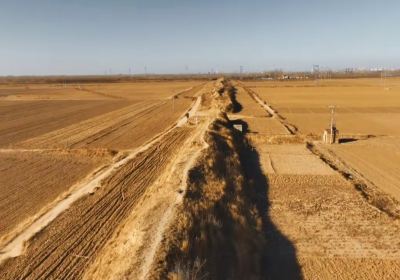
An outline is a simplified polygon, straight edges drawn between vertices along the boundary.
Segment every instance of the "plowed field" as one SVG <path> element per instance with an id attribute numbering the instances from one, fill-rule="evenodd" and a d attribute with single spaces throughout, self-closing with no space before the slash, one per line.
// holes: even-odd
<path id="1" fill-rule="evenodd" d="M 8 260 L 0 266 L 0 279 L 55 278 L 79 275 L 89 259 L 104 243 L 117 226 L 127 215 L 147 187 L 153 183 L 189 132 L 188 127 L 169 130 L 190 108 L 203 88 L 203 82 L 150 82 L 122 84 L 70 85 L 65 87 L 53 85 L 22 85 L 0 86 L 0 234 L 0 260 L 5 260 L 2 254 L 8 254 L 15 236 L 17 257 L 20 244 L 19 236 L 35 236 L 23 257 Z M 41 226 L 36 227 L 39 233 L 29 231 L 58 204 L 80 190 L 82 183 L 94 178 L 129 154 L 134 153 L 155 137 L 165 131 L 170 131 L 163 138 L 163 142 L 158 142 L 145 149 L 101 183 L 102 190 L 75 203 L 59 217 L 50 215 L 50 225 L 41 230 Z M 70 270 L 71 267 L 80 267 L 76 270 Z"/>
<path id="2" fill-rule="evenodd" d="M 323 131 L 329 125 L 330 115 L 328 106 L 337 105 L 337 125 L 341 133 L 348 134 L 356 133 L 361 134 L 392 135 L 400 136 L 400 126 L 396 125 L 400 122 L 400 80 L 396 78 L 388 79 L 384 87 L 381 79 L 364 79 L 330 80 L 299 82 L 283 82 L 269 81 L 244 83 L 250 88 L 256 92 L 262 99 L 267 100 L 275 109 L 304 134 L 312 133 L 321 136 Z"/>
<path id="3" fill-rule="evenodd" d="M 283 142 L 278 145 L 269 145 L 266 137 L 252 138 L 260 157 L 260 164 L 268 179 L 267 195 L 268 209 L 271 225 L 266 235 L 270 247 L 266 249 L 269 279 L 397 279 L 400 271 L 400 224 L 388 214 L 369 202 L 358 189 L 308 149 L 306 144 L 292 144 Z M 319 86 L 308 82 L 257 82 L 247 83 L 262 99 L 268 102 L 280 115 L 299 129 L 298 135 L 305 138 L 308 133 L 320 134 L 329 123 L 328 105 L 335 104 L 339 106 L 337 112 L 337 125 L 340 131 L 349 134 L 379 134 L 398 135 L 400 126 L 394 124 L 400 119 L 399 80 L 393 80 L 391 90 L 380 88 L 377 80 L 322 81 Z M 377 137 L 364 140 L 345 138 L 348 143 L 337 145 L 319 145 L 330 151 L 333 158 L 350 167 L 348 177 L 361 176 L 366 182 L 378 186 L 381 190 L 398 198 L 400 178 L 396 175 L 400 161 L 398 154 L 398 137 Z"/>

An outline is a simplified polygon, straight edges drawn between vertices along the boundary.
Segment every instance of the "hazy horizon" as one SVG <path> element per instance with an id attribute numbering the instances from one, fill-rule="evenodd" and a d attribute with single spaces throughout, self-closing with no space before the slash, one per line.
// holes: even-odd
<path id="1" fill-rule="evenodd" d="M 400 40 L 396 29 L 400 24 L 398 13 L 400 6 L 398 1 L 391 0 L 380 3 L 370 0 L 337 1 L 328 3 L 314 0 L 298 1 L 209 1 L 185 1 L 181 0 L 163 1 L 87 1 L 83 4 L 78 1 L 39 1 L 3 1 L 0 13 L 0 39 L 0 75 L 85 75 L 158 73 L 156 74 L 224 72 L 238 72 L 241 65 L 246 73 L 282 69 L 288 71 L 309 71 L 314 63 L 322 67 L 337 70 L 347 68 L 400 68 Z"/>

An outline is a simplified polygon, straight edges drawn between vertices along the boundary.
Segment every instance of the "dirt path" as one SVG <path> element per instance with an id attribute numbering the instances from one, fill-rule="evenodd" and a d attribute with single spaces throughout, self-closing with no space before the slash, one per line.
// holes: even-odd
<path id="1" fill-rule="evenodd" d="M 95 192 L 98 188 L 102 187 L 102 181 L 109 177 L 120 168 L 136 157 L 140 153 L 144 152 L 162 138 L 163 134 L 161 134 L 153 140 L 129 154 L 121 159 L 115 161 L 111 164 L 95 171 L 82 181 L 71 187 L 71 192 L 65 195 L 64 199 L 60 200 L 54 207 L 44 213 L 27 228 L 15 237 L 12 241 L 2 248 L 0 258 L 0 264 L 5 260 L 9 258 L 13 258 L 21 255 L 24 251 L 25 243 L 33 237 L 37 233 L 44 228 L 51 222 L 67 209 L 75 202 L 81 198 L 87 195 Z"/>
<path id="2" fill-rule="evenodd" d="M 186 189 L 187 175 L 189 169 L 193 166 L 194 162 L 206 145 L 203 139 L 206 130 L 211 120 L 210 117 L 203 118 L 198 122 L 193 133 L 181 146 L 179 154 L 175 157 L 166 170 L 160 177 L 155 184 L 150 187 L 143 196 L 143 198 L 132 211 L 134 214 L 129 217 L 121 230 L 115 233 L 114 237 L 110 239 L 103 252 L 88 270 L 84 278 L 87 279 L 119 279 L 123 278 L 134 279 L 146 279 L 154 260 L 155 255 L 164 235 L 164 231 L 168 228 L 175 215 L 176 208 L 181 202 Z"/>

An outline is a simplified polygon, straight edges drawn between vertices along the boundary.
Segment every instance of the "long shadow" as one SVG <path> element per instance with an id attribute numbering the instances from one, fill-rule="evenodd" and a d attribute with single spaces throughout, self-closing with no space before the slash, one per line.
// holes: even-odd
<path id="1" fill-rule="evenodd" d="M 228 111 L 230 111 L 232 113 L 239 113 L 243 108 L 242 104 L 239 103 L 236 98 L 237 90 L 228 80 L 226 83 L 225 81 L 225 86 L 220 90 L 220 94 L 222 94 L 226 91 L 231 102 L 231 104 L 229 104 Z"/>
<path id="2" fill-rule="evenodd" d="M 257 208 L 258 212 L 261 216 L 262 220 L 262 230 L 266 240 L 263 250 L 264 254 L 262 262 L 262 275 L 261 279 L 303 279 L 295 248 L 291 241 L 279 230 L 271 219 L 269 211 L 270 209 L 270 201 L 268 197 L 269 187 L 268 179 L 264 174 L 261 167 L 260 156 L 256 149 L 252 146 L 244 135 L 242 148 L 239 151 L 239 155 L 242 166 L 245 179 L 247 182 L 245 190 L 247 196 Z M 242 119 L 240 123 L 245 123 Z"/>
<path id="3" fill-rule="evenodd" d="M 236 98 L 237 90 L 235 87 L 231 86 L 229 86 L 228 89 L 229 98 L 231 99 L 232 105 L 232 113 L 238 113 L 243 110 L 243 108 L 242 104 L 239 103 Z"/>

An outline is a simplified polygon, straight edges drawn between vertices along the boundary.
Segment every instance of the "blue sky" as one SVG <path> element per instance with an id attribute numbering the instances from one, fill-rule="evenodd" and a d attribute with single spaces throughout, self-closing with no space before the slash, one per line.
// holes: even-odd
<path id="1" fill-rule="evenodd" d="M 335 69 L 350 67 L 375 67 L 400 68 L 400 0 L 338 0 L 334 1 L 316 0 L 241 0 L 198 1 L 190 0 L 108 0 L 67 0 L 0 0 L 0 75 L 90 74 L 121 73 L 143 73 L 146 66 L 148 72 L 161 73 L 207 72 L 212 69 L 220 71 L 239 71 L 239 66 L 243 64 L 245 71 L 260 71 L 278 68 L 289 70 L 310 70 L 313 63 Z"/>

